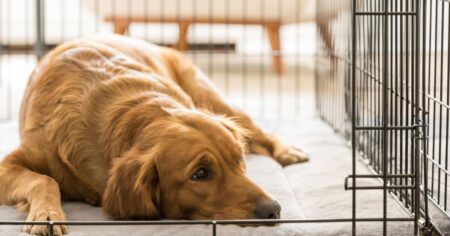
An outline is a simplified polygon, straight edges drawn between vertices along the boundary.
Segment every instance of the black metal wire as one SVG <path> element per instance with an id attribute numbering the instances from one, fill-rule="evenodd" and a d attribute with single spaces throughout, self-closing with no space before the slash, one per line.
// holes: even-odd
<path id="1" fill-rule="evenodd" d="M 144 5 L 143 6 L 145 10 L 144 13 L 144 21 L 147 22 L 149 21 L 148 16 L 148 1 L 144 1 Z M 144 39 L 147 40 L 149 39 L 148 27 L 146 26 L 144 29 Z"/>
<path id="2" fill-rule="evenodd" d="M 229 1 L 225 1 L 225 50 L 225 62 L 224 66 L 225 72 L 225 93 L 228 97 L 230 93 L 230 78 L 229 74 L 230 70 L 230 64 L 229 60 L 230 52 L 229 44 L 230 44 L 229 32 L 230 28 L 229 29 L 230 21 L 229 17 L 230 9 L 230 5 Z"/>
<path id="3" fill-rule="evenodd" d="M 356 176 L 356 143 L 356 128 L 355 130 L 356 124 L 356 57 L 357 53 L 356 30 L 357 25 L 356 22 L 357 2 L 356 0 L 352 0 L 352 29 L 351 33 L 352 41 L 351 39 L 352 44 L 351 51 L 352 49 L 351 64 L 351 70 L 352 68 L 351 77 L 351 109 L 351 126 L 352 124 L 351 133 L 352 157 L 352 203 L 352 235 L 355 236 L 356 234 Z"/>
<path id="4" fill-rule="evenodd" d="M 434 18 L 435 16 L 434 39 L 434 51 L 436 52 L 437 51 L 438 33 L 438 2 L 434 1 L 435 5 Z M 437 59 L 437 54 L 438 53 L 434 53 L 434 67 L 433 72 L 434 70 L 433 77 L 433 87 L 432 96 L 436 98 L 436 91 L 437 87 L 436 84 L 437 64 L 438 66 Z M 431 149 L 430 149 L 433 154 L 431 159 L 435 160 L 435 150 L 436 142 L 434 136 L 435 138 L 435 132 L 436 124 L 435 120 L 433 120 L 432 125 L 432 130 L 433 138 L 431 139 L 432 143 Z M 433 101 L 432 104 L 432 117 L 436 117 L 436 102 Z M 432 164 L 432 168 L 431 179 L 434 180 L 435 176 L 435 166 L 436 165 Z M 431 192 L 434 193 L 434 181 L 431 181 Z M 431 88 L 431 84 L 429 84 L 430 90 Z M 431 44 L 431 39 L 430 42 Z"/>
<path id="5" fill-rule="evenodd" d="M 450 94 L 449 90 L 450 72 L 450 24 L 448 24 L 447 35 L 447 39 L 448 43 L 447 48 L 447 95 L 446 104 L 450 104 Z M 445 148 L 445 165 L 448 169 L 449 167 L 449 138 L 450 116 L 450 109 L 446 109 L 446 127 Z M 444 198 L 444 211 L 447 211 L 447 203 L 448 191 L 448 187 L 445 187 Z M 448 174 L 445 174 L 445 177 L 444 186 L 449 186 L 448 183 Z M 450 4 L 449 2 L 448 9 L 448 20 L 450 20 Z"/>
<path id="6" fill-rule="evenodd" d="M 192 55 L 194 62 L 197 62 L 198 43 L 197 36 L 197 26 L 198 28 L 197 21 L 197 0 L 193 0 L 192 9 L 193 13 L 192 22 L 192 30 L 190 31 L 192 34 L 193 44 Z"/>
<path id="7" fill-rule="evenodd" d="M 444 74 L 443 68 L 444 64 L 444 59 L 443 61 L 444 52 L 443 48 L 444 44 L 444 22 L 440 21 L 441 28 L 440 33 L 441 31 L 441 35 L 440 42 L 441 40 L 440 53 L 440 72 L 439 70 L 440 78 L 439 85 L 440 89 L 439 94 L 439 98 L 442 102 L 443 98 L 443 94 L 444 80 L 443 82 Z M 442 115 L 443 109 L 442 111 L 442 106 L 439 106 L 439 129 L 438 127 L 439 133 L 438 154 L 438 159 L 439 165 L 441 165 L 442 141 Z M 438 172 L 438 183 L 437 198 L 438 204 L 440 204 L 441 198 L 441 170 L 439 167 Z M 444 2 L 441 2 L 441 16 L 443 19 L 444 15 Z"/>
<path id="8" fill-rule="evenodd" d="M 295 59 L 294 83 L 294 98 L 295 96 L 294 105 L 294 116 L 299 116 L 300 100 L 299 102 L 300 80 L 300 56 L 300 36 L 298 28 L 298 25 L 296 25 L 295 41 L 297 42 L 295 50 L 296 50 Z M 300 1 L 296 1 L 296 7 L 295 5 L 296 13 L 296 22 L 299 22 L 301 9 Z M 317 79 L 315 85 L 315 89 L 316 95 L 318 91 L 317 84 Z M 316 107 L 317 105 L 318 107 L 319 102 L 316 102 Z M 316 58 L 318 55 L 317 56 L 318 53 L 316 49 L 316 51 Z"/>
<path id="9" fill-rule="evenodd" d="M 36 28 L 36 37 L 35 52 L 39 60 L 44 54 L 45 50 L 45 30 L 43 22 L 44 12 L 44 0 L 36 0 Z"/>
<path id="10" fill-rule="evenodd" d="M 248 97 L 247 93 L 248 89 L 248 69 L 247 60 L 248 62 L 247 55 L 247 54 L 244 50 L 242 57 L 244 62 L 242 64 L 242 84 L 243 104 L 243 109 L 247 111 L 248 105 Z M 245 48 L 249 47 L 248 46 L 248 42 L 247 33 L 248 29 L 247 28 L 248 18 L 247 14 L 248 8 L 248 0 L 243 0 L 242 3 L 242 10 L 244 26 L 243 24 L 242 29 L 243 30 L 242 34 L 244 37 L 243 41 L 244 47 Z"/>
<path id="11" fill-rule="evenodd" d="M 6 78 L 6 85 L 5 83 L 6 89 L 6 108 L 7 106 L 6 113 L 6 118 L 11 120 L 12 112 L 11 86 L 11 82 L 12 83 L 11 79 Z M 11 35 L 12 29 L 12 24 L 11 26 L 12 18 L 12 12 L 8 10 L 7 10 L 6 15 L 6 19 L 9 24 L 7 28 L 8 29 L 7 34 L 7 43 L 12 43 Z M 11 57 L 9 53 L 7 54 L 8 59 L 8 63 L 10 63 Z M 7 1 L 7 9 L 9 8 L 11 3 Z M 11 73 L 11 71 L 8 67 L 8 72 Z M 8 51 L 9 52 L 9 48 Z"/>
<path id="12" fill-rule="evenodd" d="M 414 91 L 415 103 L 415 112 L 414 116 L 417 127 L 414 133 L 416 140 L 418 141 L 422 138 L 420 130 L 418 126 L 422 123 L 420 116 L 421 109 L 420 108 L 420 99 L 419 95 L 420 77 L 419 78 L 420 70 L 419 63 L 420 43 L 418 39 L 413 37 L 415 44 L 415 50 L 413 50 L 414 60 L 415 62 L 413 72 L 415 80 L 414 85 L 416 86 Z M 414 153 L 415 167 L 414 173 L 416 176 L 414 181 L 415 187 L 415 206 L 414 215 L 415 219 L 414 224 L 414 230 L 415 234 L 418 234 L 419 228 L 418 224 L 420 215 L 420 174 L 421 170 L 420 163 L 420 154 L 421 150 L 418 142 L 415 144 L 415 155 Z M 417 1 L 411 6 L 414 6 L 416 13 L 414 20 L 415 24 L 415 33 L 416 37 L 419 37 L 420 27 L 420 22 L 419 24 L 420 17 L 420 13 L 419 2 Z"/>
<path id="13" fill-rule="evenodd" d="M 388 27 L 389 19 L 387 14 L 388 12 L 388 0 L 384 0 L 383 30 L 383 74 L 382 78 L 383 82 L 383 97 L 382 101 L 383 105 L 382 118 L 382 123 L 383 127 L 382 132 L 382 148 L 383 152 L 382 156 L 382 160 L 383 188 L 383 235 L 387 235 L 387 223 L 385 219 L 387 218 L 387 193 L 386 189 L 387 183 L 386 174 L 387 176 L 388 146 L 388 134 L 387 130 L 389 113 L 388 112 L 389 107 L 388 92 L 388 85 L 389 77 L 388 66 L 390 62 L 388 60 L 389 53 L 388 49 L 389 45 L 388 38 L 389 34 Z"/>
<path id="14" fill-rule="evenodd" d="M 260 83 L 259 81 L 260 105 L 259 103 L 260 109 L 260 115 L 261 117 L 265 117 L 265 110 L 263 104 L 265 104 L 265 84 L 266 80 L 264 70 L 264 52 L 263 47 L 261 47 L 261 51 L 259 56 L 260 58 L 259 63 L 260 63 L 259 67 Z M 261 0 L 260 11 L 260 17 L 259 21 L 262 26 L 262 33 L 261 38 L 264 38 L 265 28 L 265 20 L 264 16 L 265 8 L 265 1 L 267 0 Z"/>
<path id="15" fill-rule="evenodd" d="M 283 83 L 282 74 L 280 74 L 277 70 L 276 72 L 277 78 L 276 82 L 277 88 L 277 119 L 281 119 L 283 114 L 282 97 L 282 93 Z M 282 6 L 282 1 L 278 1 L 277 22 L 278 26 L 277 30 L 279 35 L 279 39 L 277 40 L 281 40 L 282 26 L 281 18 L 282 16 L 282 10 L 283 4 Z M 272 57 L 277 56 L 275 57 L 283 58 L 283 55 L 281 45 L 283 45 L 280 41 L 279 43 L 277 43 L 281 46 L 279 48 L 275 53 L 272 48 L 271 53 Z M 283 64 L 282 67 L 284 66 Z"/>
<path id="16" fill-rule="evenodd" d="M 259 220 L 246 219 L 238 220 L 166 220 L 144 221 L 118 221 L 120 220 L 112 221 L 35 221 L 31 222 L 23 221 L 0 221 L 0 225 L 51 225 L 65 225 L 69 226 L 78 225 L 92 226 L 107 225 L 210 225 L 214 224 L 219 225 L 259 225 L 288 224 L 318 223 L 353 222 L 352 218 L 326 218 L 322 219 L 287 219 L 267 220 L 263 219 Z M 358 218 L 354 221 L 361 222 L 382 222 L 383 218 L 377 217 L 372 218 Z M 388 218 L 389 221 L 396 222 L 405 222 L 415 220 L 412 218 Z"/>
<path id="17" fill-rule="evenodd" d="M 131 28 L 130 26 L 131 20 L 131 14 L 133 5 L 133 1 L 129 0 L 131 1 L 127 1 L 127 14 L 126 16 L 128 25 L 127 29 L 128 28 L 126 32 L 125 33 L 126 35 L 130 35 L 132 33 L 130 32 Z M 83 0 L 79 0 L 81 1 Z"/>
<path id="18" fill-rule="evenodd" d="M 212 37 L 213 33 L 212 26 L 213 6 L 213 0 L 209 0 L 208 7 L 209 7 L 208 12 L 208 74 L 212 81 L 213 80 L 214 82 L 213 69 L 214 71 L 213 62 L 213 44 Z"/>

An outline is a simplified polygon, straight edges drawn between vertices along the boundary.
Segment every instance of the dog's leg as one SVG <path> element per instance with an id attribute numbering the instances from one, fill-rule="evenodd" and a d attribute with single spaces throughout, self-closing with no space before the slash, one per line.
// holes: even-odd
<path id="1" fill-rule="evenodd" d="M 0 204 L 5 204 L 23 206 L 29 211 L 28 216 L 26 220 L 31 222 L 36 221 L 66 221 L 66 216 L 62 209 L 61 204 L 60 190 L 56 181 L 48 176 L 37 173 L 17 163 L 24 159 L 24 155 L 20 149 L 10 154 L 0 165 Z M 23 231 L 27 232 L 31 234 L 44 235 L 48 235 L 48 230 L 46 225 L 34 225 L 30 224 L 23 227 Z M 67 233 L 67 226 L 54 226 L 54 234 L 59 235 Z"/>
<path id="2" fill-rule="evenodd" d="M 266 154 L 268 149 L 269 151 L 271 146 L 272 148 L 271 156 L 279 163 L 283 166 L 286 166 L 292 164 L 304 162 L 308 161 L 309 159 L 308 155 L 300 149 L 294 146 L 287 144 L 280 139 L 276 135 L 261 132 L 257 135 L 261 135 L 265 137 L 259 138 L 257 140 L 264 139 L 268 139 L 271 145 L 262 145 L 261 142 L 255 141 L 249 143 L 250 147 L 250 152 L 257 154 Z"/>
<path id="3" fill-rule="evenodd" d="M 166 60 L 170 63 L 175 76 L 175 80 L 180 86 L 192 99 L 196 107 L 208 109 L 218 114 L 224 114 L 235 118 L 240 125 L 251 132 L 251 137 L 248 143 L 250 148 L 251 153 L 267 155 L 271 156 L 283 166 L 295 163 L 304 162 L 308 160 L 308 156 L 304 152 L 297 148 L 286 144 L 274 135 L 263 132 L 251 119 L 247 114 L 229 105 L 216 89 L 209 79 L 187 59 L 179 53 L 171 50 L 165 56 Z"/>

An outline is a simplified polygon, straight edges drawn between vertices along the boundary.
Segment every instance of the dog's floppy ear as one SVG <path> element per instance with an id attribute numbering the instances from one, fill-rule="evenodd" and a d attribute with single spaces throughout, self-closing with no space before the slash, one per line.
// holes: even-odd
<path id="1" fill-rule="evenodd" d="M 155 163 L 155 158 L 146 156 L 146 157 L 141 156 L 139 157 L 121 157 L 113 163 L 106 189 L 103 196 L 103 211 L 115 218 L 122 219 L 157 219 L 161 217 L 159 209 L 160 192 L 159 187 L 159 179 Z"/>
<path id="2" fill-rule="evenodd" d="M 227 130 L 231 132 L 234 137 L 240 141 L 246 142 L 244 141 L 250 138 L 251 138 L 251 132 L 238 124 L 237 118 L 227 117 L 219 115 L 214 116 Z"/>

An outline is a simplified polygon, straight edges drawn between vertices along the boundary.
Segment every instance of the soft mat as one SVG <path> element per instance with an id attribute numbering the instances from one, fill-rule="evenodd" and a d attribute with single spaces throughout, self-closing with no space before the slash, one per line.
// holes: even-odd
<path id="1" fill-rule="evenodd" d="M 313 219 L 350 218 L 352 208 L 351 191 L 344 191 L 344 178 L 351 173 L 351 150 L 342 138 L 320 120 L 314 118 L 299 122 L 271 122 L 267 121 L 259 123 L 269 131 L 276 133 L 291 143 L 303 148 L 309 153 L 311 158 L 309 162 L 290 166 L 283 168 L 269 157 L 250 155 L 247 161 L 248 175 L 263 188 L 274 196 L 280 203 L 282 207 L 281 218 L 286 219 Z M 306 224 L 280 224 L 275 226 L 243 227 L 231 225 L 217 227 L 217 235 L 347 235 L 351 235 L 351 223 L 310 223 Z M 125 235 L 129 236 L 152 235 L 211 235 L 211 226 L 193 225 L 184 225 L 180 226 L 71 226 L 69 236 L 96 235 Z M 377 190 L 357 191 L 357 218 L 382 217 L 382 190 Z M 64 202 L 63 207 L 69 220 L 77 221 L 102 220 L 109 220 L 100 209 L 81 202 Z M 17 120 L 0 123 L 0 158 L 2 158 L 18 144 L 19 140 Z M 413 224 L 409 222 L 388 223 L 388 235 L 413 235 Z M 357 235 L 380 235 L 382 231 L 382 223 L 377 221 L 372 223 L 357 223 Z M 24 220 L 27 216 L 10 206 L 0 206 L 0 220 Z M 388 201 L 388 217 L 409 217 L 390 195 Z M 0 235 L 28 235 L 20 231 L 21 226 L 0 226 Z M 363 163 L 357 163 L 358 174 L 369 173 Z M 378 181 L 374 180 L 364 181 L 360 180 L 358 184 L 380 185 Z"/>

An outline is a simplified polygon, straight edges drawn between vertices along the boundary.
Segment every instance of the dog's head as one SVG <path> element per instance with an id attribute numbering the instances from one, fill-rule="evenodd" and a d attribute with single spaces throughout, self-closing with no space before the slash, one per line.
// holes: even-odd
<path id="1" fill-rule="evenodd" d="M 153 219 L 162 217 L 176 219 L 250 219 L 254 218 L 267 219 L 279 218 L 280 210 L 280 205 L 245 175 L 245 140 L 247 133 L 234 122 L 228 118 L 212 115 L 197 111 L 181 112 L 171 111 L 172 115 L 168 118 L 157 120 L 145 128 L 133 147 L 124 157 L 118 158 L 113 165 L 107 187 L 104 194 L 103 205 L 105 212 L 117 218 L 128 219 Z"/>

